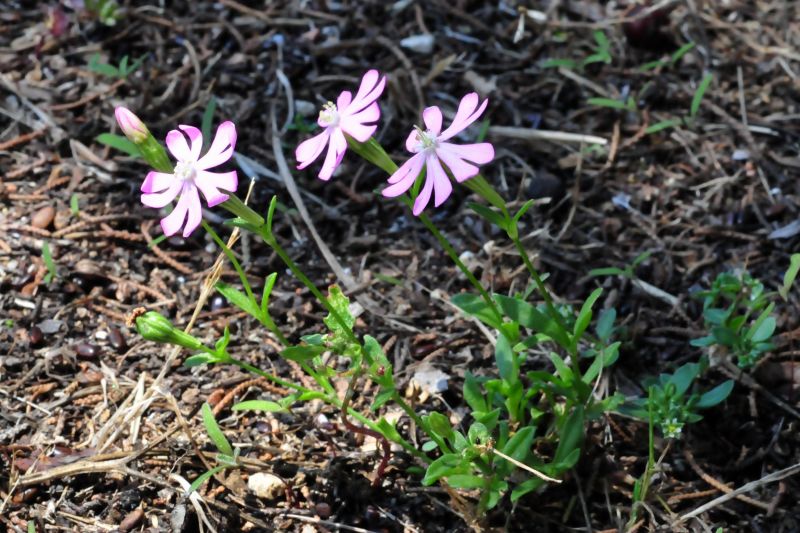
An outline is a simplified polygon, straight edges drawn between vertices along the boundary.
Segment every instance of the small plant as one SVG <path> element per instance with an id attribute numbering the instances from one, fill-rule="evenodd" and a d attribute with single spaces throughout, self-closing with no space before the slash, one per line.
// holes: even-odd
<path id="1" fill-rule="evenodd" d="M 697 411 L 715 406 L 725 400 L 733 389 L 733 380 L 728 380 L 702 394 L 690 391 L 694 381 L 704 369 L 704 365 L 697 363 L 686 363 L 671 374 L 662 374 L 657 378 L 648 379 L 644 382 L 649 396 L 628 401 L 619 411 L 643 420 L 647 420 L 658 427 L 665 438 L 679 439 L 685 425 L 702 420 L 702 416 Z"/>
<path id="2" fill-rule="evenodd" d="M 772 315 L 775 305 L 771 300 L 775 293 L 766 292 L 763 284 L 746 272 L 722 273 L 717 276 L 709 290 L 697 293 L 696 296 L 703 299 L 703 318 L 710 335 L 691 341 L 692 346 L 707 347 L 717 345 L 725 348 L 734 356 L 739 367 L 745 369 L 750 368 L 767 352 L 774 348 L 771 339 L 776 327 L 776 319 Z"/>
<path id="3" fill-rule="evenodd" d="M 194 480 L 190 487 L 189 492 L 193 492 L 209 479 L 223 470 L 238 467 L 238 462 L 239 448 L 234 449 L 218 425 L 215 418 L 212 410 L 208 403 L 204 403 L 201 409 L 202 419 L 208 435 L 218 452 L 215 457 L 217 465 L 204 473 Z"/>
<path id="4" fill-rule="evenodd" d="M 599 63 L 612 64 L 612 59 L 610 43 L 605 33 L 601 30 L 597 30 L 593 32 L 593 37 L 595 41 L 595 46 L 592 53 L 579 61 L 571 59 L 547 59 L 542 65 L 543 68 L 556 68 L 561 67 L 565 68 L 582 70 L 590 64 Z"/>
<path id="5" fill-rule="evenodd" d="M 129 65 L 129 55 L 123 56 L 118 66 L 101 62 L 99 53 L 94 53 L 90 59 L 88 66 L 90 71 L 113 78 L 125 79 L 136 70 L 139 68 L 147 56 L 143 55 L 136 59 L 133 63 Z"/>
<path id="6" fill-rule="evenodd" d="M 117 22 L 119 14 L 119 6 L 116 0 L 84 0 L 83 4 L 86 11 L 97 18 L 101 23 L 107 26 L 114 26 Z"/>

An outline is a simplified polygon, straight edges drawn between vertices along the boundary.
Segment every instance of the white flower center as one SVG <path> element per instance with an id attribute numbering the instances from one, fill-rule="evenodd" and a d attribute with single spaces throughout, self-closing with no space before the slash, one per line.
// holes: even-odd
<path id="1" fill-rule="evenodd" d="M 429 130 L 424 130 L 418 126 L 414 126 L 417 132 L 416 137 L 421 146 L 422 150 L 429 151 L 435 151 L 438 147 L 438 138 L 436 134 Z"/>
<path id="2" fill-rule="evenodd" d="M 319 114 L 319 120 L 322 125 L 326 127 L 334 126 L 338 125 L 339 119 L 339 115 L 337 107 L 334 103 L 329 101 L 323 107 Z"/>
<path id="3" fill-rule="evenodd" d="M 174 175 L 179 179 L 183 181 L 193 181 L 196 176 L 196 171 L 194 163 L 188 162 L 179 162 L 175 167 L 174 171 Z"/>

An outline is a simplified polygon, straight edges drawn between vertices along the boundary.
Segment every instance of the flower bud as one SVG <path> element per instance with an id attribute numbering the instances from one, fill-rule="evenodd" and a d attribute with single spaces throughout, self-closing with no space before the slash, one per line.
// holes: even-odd
<path id="1" fill-rule="evenodd" d="M 132 142 L 138 145 L 144 142 L 150 134 L 146 126 L 138 117 L 125 107 L 120 106 L 115 108 L 115 117 L 124 135 Z"/>
<path id="2" fill-rule="evenodd" d="M 144 338 L 155 342 L 172 344 L 195 350 L 200 350 L 203 346 L 199 340 L 192 336 L 174 327 L 168 319 L 159 313 L 152 311 L 148 311 L 135 319 L 135 326 L 139 334 Z"/>

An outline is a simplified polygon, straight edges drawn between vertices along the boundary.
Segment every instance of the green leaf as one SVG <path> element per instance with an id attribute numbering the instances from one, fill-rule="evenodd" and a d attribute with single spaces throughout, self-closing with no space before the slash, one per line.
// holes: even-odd
<path id="1" fill-rule="evenodd" d="M 511 493 L 511 498 L 512 504 L 525 495 L 545 485 L 545 480 L 537 477 L 533 477 L 518 485 Z"/>
<path id="2" fill-rule="evenodd" d="M 219 427 L 214 417 L 213 411 L 208 403 L 204 403 L 201 410 L 203 422 L 207 432 L 210 438 L 219 452 L 228 456 L 233 456 L 234 452 L 229 442 Z"/>
<path id="3" fill-rule="evenodd" d="M 74 216 L 78 216 L 80 214 L 79 197 L 77 193 L 73 193 L 70 198 L 70 211 Z"/>
<path id="4" fill-rule="evenodd" d="M 204 473 L 194 480 L 190 486 L 187 494 L 191 494 L 194 492 L 208 480 L 219 472 L 231 466 L 223 464 L 224 465 L 219 465 Z"/>
<path id="5" fill-rule="evenodd" d="M 304 362 L 314 358 L 315 357 L 322 354 L 325 350 L 325 346 L 305 345 L 297 345 L 286 348 L 280 352 L 280 355 L 286 359 L 298 362 Z"/>
<path id="6" fill-rule="evenodd" d="M 594 97 L 587 100 L 587 104 L 597 106 L 610 108 L 620 110 L 631 110 L 631 102 L 634 102 L 630 97 L 624 102 L 615 99 L 600 97 Z"/>
<path id="7" fill-rule="evenodd" d="M 530 452 L 536 428 L 533 426 L 525 426 L 519 430 L 510 438 L 501 451 L 507 455 L 518 461 L 523 462 Z"/>
<path id="8" fill-rule="evenodd" d="M 681 119 L 666 119 L 668 120 L 663 120 L 651 125 L 645 129 L 645 134 L 654 134 L 661 131 L 666 129 L 675 127 L 681 124 Z"/>
<path id="9" fill-rule="evenodd" d="M 598 318 L 595 330 L 598 338 L 604 342 L 608 342 L 613 332 L 613 327 L 616 317 L 616 310 L 613 308 L 609 308 L 603 310 Z"/>
<path id="10" fill-rule="evenodd" d="M 450 439 L 453 437 L 454 431 L 449 421 L 446 416 L 436 411 L 434 411 L 425 418 L 432 432 L 442 438 Z"/>
<path id="11" fill-rule="evenodd" d="M 572 371 L 561 357 L 557 354 L 553 352 L 550 352 L 549 357 L 551 361 L 554 365 L 557 373 L 564 381 L 565 383 L 569 384 L 574 380 L 574 375 Z"/>
<path id="12" fill-rule="evenodd" d="M 447 476 L 446 481 L 451 488 L 465 490 L 483 488 L 486 484 L 485 478 L 481 476 L 470 474 L 456 474 Z"/>
<path id="13" fill-rule="evenodd" d="M 485 411 L 489 408 L 481 391 L 480 386 L 476 378 L 470 373 L 470 372 L 466 372 L 463 390 L 464 399 L 473 411 Z"/>
<path id="14" fill-rule="evenodd" d="M 507 209 L 505 201 L 487 181 L 482 175 L 477 175 L 461 184 L 465 186 L 473 192 L 484 199 L 490 204 L 505 214 L 507 213 Z"/>
<path id="15" fill-rule="evenodd" d="M 422 482 L 423 485 L 427 486 L 432 484 L 442 477 L 450 475 L 463 474 L 469 474 L 469 464 L 464 460 L 460 454 L 445 454 L 429 464 Z"/>
<path id="16" fill-rule="evenodd" d="M 690 107 L 690 115 L 692 118 L 696 116 L 704 96 L 713 79 L 713 73 L 707 73 L 702 80 L 698 86 L 693 97 Z"/>
<path id="17" fill-rule="evenodd" d="M 596 288 L 585 301 L 576 319 L 573 334 L 573 343 L 577 344 L 590 323 L 593 315 L 592 308 L 594 304 L 603 292 L 602 288 Z"/>
<path id="18" fill-rule="evenodd" d="M 500 329 L 501 324 L 497 319 L 490 306 L 478 295 L 467 293 L 459 293 L 450 298 L 451 303 L 468 315 L 473 316 L 494 329 Z"/>
<path id="19" fill-rule="evenodd" d="M 228 302 L 233 305 L 244 311 L 255 318 L 260 318 L 261 314 L 260 309 L 254 300 L 250 298 L 245 294 L 234 287 L 219 280 L 215 285 L 215 287 L 219 293 L 223 295 Z"/>
<path id="20" fill-rule="evenodd" d="M 232 410 L 238 410 L 236 411 L 246 410 L 272 412 L 284 412 L 287 410 L 277 402 L 265 400 L 246 400 L 238 403 L 232 406 Z"/>
<path id="21" fill-rule="evenodd" d="M 220 361 L 219 357 L 212 354 L 205 353 L 201 353 L 188 357 L 184 362 L 184 366 L 191 368 L 205 364 L 209 364 L 216 363 Z"/>
<path id="22" fill-rule="evenodd" d="M 566 463 L 568 458 L 572 460 L 572 455 L 576 449 L 580 449 L 583 438 L 584 428 L 584 410 L 582 406 L 578 406 L 573 410 L 560 430 L 560 441 L 554 456 L 553 463 L 558 464 Z"/>
<path id="23" fill-rule="evenodd" d="M 48 271 L 43 280 L 45 284 L 49 285 L 53 279 L 57 277 L 57 269 L 52 257 L 51 252 L 48 241 L 42 241 L 42 259 L 46 266 Z"/>
<path id="24" fill-rule="evenodd" d="M 738 341 L 738 337 L 734 331 L 729 328 L 722 326 L 718 326 L 711 329 L 711 334 L 715 341 L 719 344 L 726 346 L 732 346 Z"/>
<path id="25" fill-rule="evenodd" d="M 505 381 L 509 383 L 515 383 L 518 379 L 518 370 L 513 350 L 506 336 L 499 334 L 495 348 L 495 362 L 497 366 L 500 377 Z"/>
<path id="26" fill-rule="evenodd" d="M 503 231 L 508 231 L 508 221 L 500 214 L 483 205 L 472 202 L 468 202 L 468 206 L 480 216 Z"/>
<path id="27" fill-rule="evenodd" d="M 395 392 L 394 388 L 391 389 L 383 390 L 376 396 L 373 402 L 370 407 L 370 411 L 375 411 L 379 408 L 386 403 L 391 400 Z"/>
<path id="28" fill-rule="evenodd" d="M 421 448 L 423 452 L 428 453 L 438 448 L 438 444 L 435 441 L 431 440 L 427 441 L 422 444 Z"/>
<path id="29" fill-rule="evenodd" d="M 376 425 L 381 434 L 391 441 L 396 442 L 402 442 L 403 440 L 401 436 L 395 427 L 388 421 L 385 418 L 381 417 Z"/>
<path id="30" fill-rule="evenodd" d="M 349 337 L 348 333 L 351 332 L 355 323 L 355 319 L 350 312 L 349 307 L 350 303 L 349 300 L 337 285 L 330 286 L 327 299 L 331 306 L 344 323 L 342 325 L 333 314 L 329 313 L 323 320 L 330 331 L 344 339 Z"/>
<path id="31" fill-rule="evenodd" d="M 555 320 L 549 317 L 537 309 L 532 305 L 518 299 L 501 295 L 494 295 L 495 300 L 500 306 L 502 310 L 508 317 L 522 325 L 533 330 L 548 336 L 565 349 L 569 349 L 571 345 L 569 337 L 561 328 Z"/>
<path id="32" fill-rule="evenodd" d="M 261 305 L 261 311 L 264 316 L 268 315 L 268 309 L 269 299 L 277 278 L 277 273 L 272 273 L 265 278 L 265 282 L 262 294 Z"/>
<path id="33" fill-rule="evenodd" d="M 109 133 L 102 133 L 96 137 L 96 141 L 100 143 L 125 153 L 132 157 L 143 157 L 142 154 L 137 145 L 123 136 Z"/>
<path id="34" fill-rule="evenodd" d="M 512 220 L 513 225 L 516 226 L 521 218 L 530 208 L 534 205 L 535 201 L 534 199 L 530 199 L 524 203 L 513 217 Z"/>
<path id="35" fill-rule="evenodd" d="M 779 293 L 784 300 L 788 300 L 788 293 L 796 278 L 800 269 L 800 253 L 791 254 L 790 261 L 790 265 L 785 274 L 783 280 L 782 288 L 779 288 Z"/>
<path id="36" fill-rule="evenodd" d="M 589 275 L 594 277 L 603 276 L 608 276 L 625 275 L 626 273 L 624 270 L 616 267 L 607 267 L 601 268 L 593 269 L 589 271 Z"/>
<path id="37" fill-rule="evenodd" d="M 216 97 L 211 96 L 204 110 L 201 122 L 201 130 L 204 141 L 204 147 L 208 147 L 212 139 L 212 127 L 213 119 L 216 108 Z"/>
<path id="38" fill-rule="evenodd" d="M 490 440 L 491 436 L 487 427 L 483 423 L 475 421 L 470 427 L 468 431 L 468 439 L 471 444 L 484 444 Z"/>
<path id="39" fill-rule="evenodd" d="M 767 316 L 764 320 L 757 325 L 754 325 L 750 337 L 752 341 L 757 343 L 766 341 L 771 338 L 776 328 L 776 319 L 771 316 Z"/>
<path id="40" fill-rule="evenodd" d="M 696 363 L 686 363 L 677 369 L 667 382 L 675 385 L 675 396 L 682 396 L 689 388 L 694 380 L 698 375 L 700 371 L 700 365 Z"/>
<path id="41" fill-rule="evenodd" d="M 112 65 L 105 63 L 100 62 L 100 53 L 95 53 L 90 59 L 88 66 L 89 70 L 96 73 L 110 77 L 119 77 L 120 73 L 118 69 Z"/>
<path id="42" fill-rule="evenodd" d="M 688 42 L 682 46 L 675 52 L 672 55 L 670 60 L 673 65 L 679 61 L 683 56 L 695 47 L 695 42 Z"/>
<path id="43" fill-rule="evenodd" d="M 726 399 L 732 391 L 734 384 L 733 380 L 727 380 L 711 390 L 703 394 L 694 406 L 696 409 L 705 409 L 717 405 Z"/>

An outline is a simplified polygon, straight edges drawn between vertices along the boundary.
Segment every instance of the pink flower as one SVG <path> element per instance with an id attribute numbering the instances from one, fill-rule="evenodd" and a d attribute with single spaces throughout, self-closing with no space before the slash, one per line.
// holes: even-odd
<path id="1" fill-rule="evenodd" d="M 220 191 L 235 192 L 238 184 L 236 171 L 218 173 L 207 170 L 224 163 L 232 157 L 237 137 L 235 126 L 232 122 L 226 121 L 219 125 L 214 139 L 207 153 L 200 158 L 203 143 L 201 131 L 197 127 L 182 125 L 178 126 L 183 132 L 173 129 L 167 134 L 166 143 L 169 150 L 178 161 L 172 174 L 154 171 L 148 173 L 141 187 L 141 200 L 144 205 L 155 208 L 162 208 L 179 196 L 179 200 L 170 214 L 161 220 L 161 226 L 165 235 L 171 236 L 184 227 L 183 236 L 188 237 L 200 223 L 202 218 L 202 210 L 198 190 L 203 194 L 210 208 L 227 200 L 228 195 Z M 191 147 L 187 142 L 184 133 L 190 139 Z"/>
<path id="2" fill-rule="evenodd" d="M 386 84 L 386 76 L 380 77 L 378 70 L 370 70 L 363 77 L 358 91 L 354 99 L 349 91 L 345 91 L 340 94 L 336 103 L 328 102 L 320 112 L 317 123 L 324 129 L 322 133 L 303 142 L 296 148 L 297 169 L 304 169 L 317 159 L 327 144 L 328 150 L 318 178 L 328 181 L 340 163 L 347 148 L 346 134 L 362 143 L 367 141 L 377 129 L 376 123 L 380 116 L 380 110 L 376 101 L 382 93 Z"/>
<path id="3" fill-rule="evenodd" d="M 488 99 L 479 105 L 479 96 L 473 92 L 463 97 L 450 127 L 442 131 L 442 112 L 437 106 L 427 107 L 422 114 L 426 130 L 416 127 L 410 134 L 406 142 L 407 150 L 415 154 L 388 179 L 390 186 L 383 190 L 382 194 L 387 197 L 400 196 L 412 187 L 425 165 L 426 171 L 425 183 L 414 204 L 413 213 L 417 217 L 428 204 L 433 192 L 435 208 L 439 206 L 448 198 L 452 191 L 452 185 L 442 163 L 446 166 L 458 183 L 478 175 L 479 169 L 475 164 L 486 164 L 494 158 L 494 147 L 489 143 L 483 143 L 460 145 L 445 142 L 462 131 L 479 118 L 488 104 Z"/>
<path id="4" fill-rule="evenodd" d="M 128 139 L 137 144 L 144 142 L 149 133 L 148 129 L 138 117 L 125 107 L 119 106 L 115 108 L 115 118 L 123 133 Z"/>

